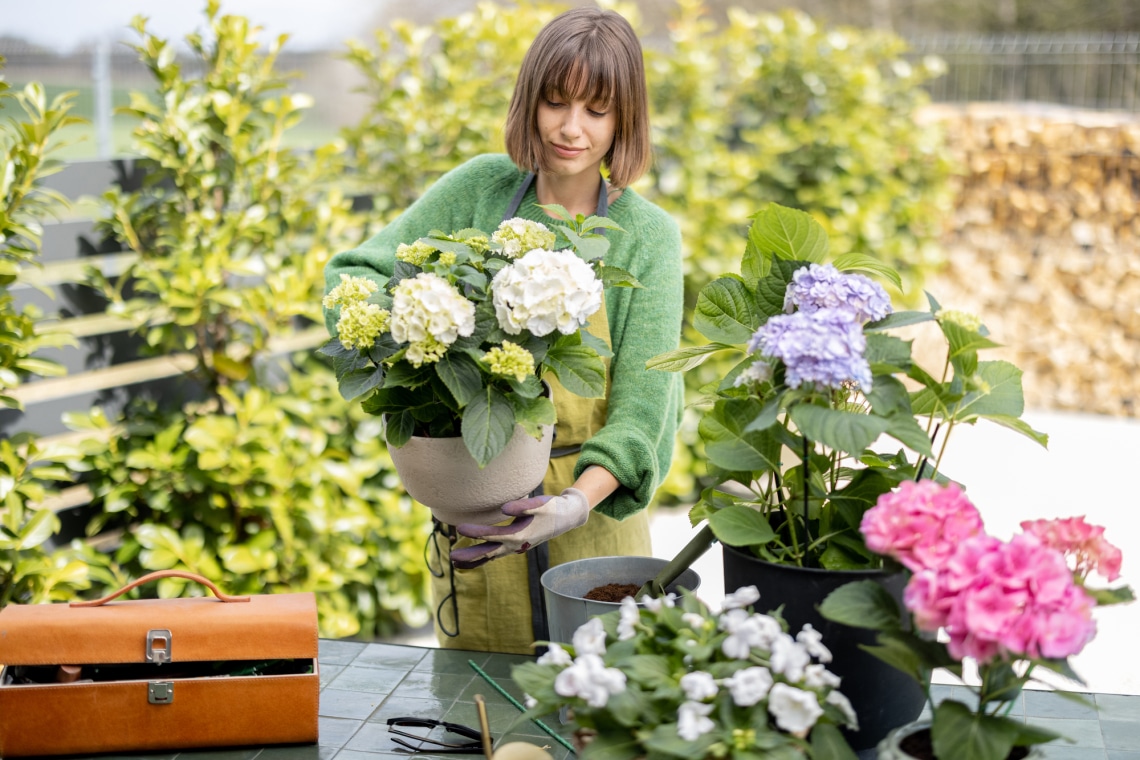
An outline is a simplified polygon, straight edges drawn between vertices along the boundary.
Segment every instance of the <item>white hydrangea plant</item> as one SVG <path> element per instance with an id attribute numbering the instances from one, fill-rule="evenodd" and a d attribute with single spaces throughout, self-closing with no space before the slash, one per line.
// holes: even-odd
<path id="1" fill-rule="evenodd" d="M 590 399 L 604 396 L 606 385 L 603 345 L 583 335 L 584 327 L 601 306 L 604 286 L 639 286 L 632 274 L 603 264 L 609 241 L 595 229 L 621 229 L 603 217 L 572 217 L 558 206 L 547 209 L 564 223 L 553 230 L 541 223 L 519 219 L 506 220 L 492 234 L 470 228 L 447 235 L 440 233 L 398 245 L 394 274 L 386 283 L 348 275 L 324 297 L 323 306 L 337 313 L 336 334 L 320 351 L 332 358 L 342 396 L 361 399 L 365 411 L 386 416 L 385 435 L 388 444 L 399 448 L 414 435 L 463 438 L 472 457 L 483 467 L 503 449 L 518 424 L 539 437 L 543 426 L 557 421 L 553 404 L 544 394 L 541 378 L 549 370 L 567 391 Z M 572 245 L 556 251 L 559 234 Z"/>

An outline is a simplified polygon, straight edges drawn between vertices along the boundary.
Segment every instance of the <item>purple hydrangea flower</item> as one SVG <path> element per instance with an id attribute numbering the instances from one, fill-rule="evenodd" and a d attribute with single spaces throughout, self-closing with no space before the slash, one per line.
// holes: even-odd
<path id="1" fill-rule="evenodd" d="M 809 313 L 824 309 L 836 309 L 848 311 L 854 320 L 860 323 L 882 319 L 892 312 L 890 300 L 883 288 L 865 276 L 840 272 L 832 265 L 812 265 L 796 270 L 786 290 L 784 308 L 789 313 L 795 309 Z"/>
<path id="2" fill-rule="evenodd" d="M 773 316 L 757 330 L 748 346 L 750 353 L 759 349 L 762 355 L 779 359 L 786 367 L 786 384 L 795 389 L 805 382 L 832 388 L 839 388 L 846 382 L 853 382 L 866 392 L 872 387 L 872 376 L 869 364 L 865 358 L 866 341 L 860 323 L 852 321 L 850 311 L 838 309 L 822 309 L 815 311 Z"/>

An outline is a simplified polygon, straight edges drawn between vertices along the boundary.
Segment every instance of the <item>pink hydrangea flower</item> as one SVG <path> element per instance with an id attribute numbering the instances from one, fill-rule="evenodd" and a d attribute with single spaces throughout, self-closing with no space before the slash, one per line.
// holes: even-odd
<path id="1" fill-rule="evenodd" d="M 904 482 L 894 491 L 881 495 L 875 506 L 864 514 L 861 527 L 867 546 L 873 551 L 893 557 L 913 572 L 942 565 L 962 541 L 982 532 L 982 520 L 978 511 L 956 484 L 940 485 L 930 479 L 917 482 Z"/>
<path id="2" fill-rule="evenodd" d="M 1119 578 L 1122 561 L 1122 551 L 1104 538 L 1104 527 L 1088 524 L 1083 516 L 1062 519 L 1025 521 L 1020 524 L 1023 530 L 1038 537 L 1048 546 L 1064 553 L 1073 562 L 1073 570 L 1082 581 L 1092 572 L 1096 572 L 1109 581 Z"/>
<path id="3" fill-rule="evenodd" d="M 1096 635 L 1092 616 L 1093 600 L 1075 583 L 1062 554 L 1031 534 L 1022 534 L 1005 543 L 983 534 L 963 540 L 941 566 L 915 573 L 904 592 L 904 602 L 914 615 L 915 623 L 922 630 L 933 631 L 944 628 L 949 637 L 948 652 L 956 659 L 972 657 L 982 664 L 1009 656 L 1063 658 L 1077 653 Z"/>

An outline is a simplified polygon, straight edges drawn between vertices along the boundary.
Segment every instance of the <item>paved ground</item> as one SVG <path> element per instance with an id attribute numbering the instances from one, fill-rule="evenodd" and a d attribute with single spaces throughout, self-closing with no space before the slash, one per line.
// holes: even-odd
<path id="1" fill-rule="evenodd" d="M 1140 475 L 1140 420 L 1058 413 L 1026 413 L 1025 418 L 1035 428 L 1050 435 L 1048 450 L 1004 428 L 985 422 L 955 430 L 942 468 L 949 476 L 966 485 L 969 496 L 982 513 L 989 533 L 1007 539 L 1025 519 L 1085 515 L 1089 522 L 1106 526 L 1106 536 L 1124 551 L 1123 580 L 1140 592 L 1140 492 L 1134 480 Z M 1140 695 L 1140 659 L 1132 647 L 1140 638 L 1140 602 L 1097 611 L 1098 638 L 1073 660 L 1074 670 L 1084 678 L 1089 691 L 1111 694 Z M 653 522 L 654 555 L 669 558 L 692 536 L 684 509 L 658 509 Z M 724 595 L 720 547 L 716 546 L 694 566 L 703 579 L 699 595 L 711 604 Z M 1079 685 L 1066 682 L 1058 685 L 1067 689 L 1080 689 Z"/>

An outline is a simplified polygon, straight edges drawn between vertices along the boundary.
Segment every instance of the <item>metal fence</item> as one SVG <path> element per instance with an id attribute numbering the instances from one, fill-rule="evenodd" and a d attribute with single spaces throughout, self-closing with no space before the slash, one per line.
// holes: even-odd
<path id="1" fill-rule="evenodd" d="M 911 37 L 909 56 L 914 60 L 934 55 L 946 63 L 946 73 L 927 85 L 934 102 L 1033 102 L 1130 113 L 1140 112 L 1140 33 L 1102 34 L 1032 34 L 1006 35 L 944 34 Z M 110 156 L 122 150 L 127 127 L 113 115 L 114 108 L 128 103 L 130 90 L 148 90 L 152 86 L 150 74 L 127 46 L 104 42 L 87 51 L 60 54 L 0 39 L 0 54 L 8 60 L 2 74 L 13 85 L 38 80 L 54 91 L 76 90 L 75 113 L 92 121 L 97 148 L 90 155 Z M 296 73 L 292 87 L 314 95 L 317 104 L 304 121 L 309 130 L 326 137 L 340 127 L 355 122 L 368 106 L 354 89 L 362 83 L 361 75 L 343 57 L 343 50 L 283 52 L 278 61 L 279 71 Z"/>
<path id="2" fill-rule="evenodd" d="M 946 74 L 928 84 L 932 99 L 937 102 L 967 102 L 984 101 L 1019 102 L 1029 101 L 1100 110 L 1135 112 L 1140 110 L 1140 33 L 1105 34 L 1030 34 L 987 36 L 967 34 L 942 34 L 910 38 L 913 58 L 934 55 L 946 62 Z"/>

